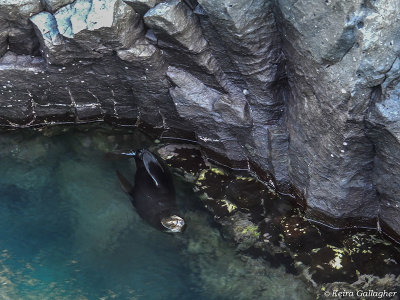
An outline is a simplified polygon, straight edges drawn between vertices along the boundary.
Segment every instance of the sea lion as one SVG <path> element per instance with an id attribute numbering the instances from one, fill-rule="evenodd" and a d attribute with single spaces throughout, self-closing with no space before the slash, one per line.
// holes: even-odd
<path id="1" fill-rule="evenodd" d="M 136 152 L 123 153 L 123 155 L 134 156 L 137 167 L 133 186 L 118 170 L 117 175 L 122 186 L 125 192 L 131 196 L 131 202 L 142 219 L 154 227 L 165 232 L 183 232 L 186 226 L 184 219 L 180 217 L 176 203 L 175 196 L 175 190 L 171 173 L 159 157 L 147 150 L 143 149 Z"/>

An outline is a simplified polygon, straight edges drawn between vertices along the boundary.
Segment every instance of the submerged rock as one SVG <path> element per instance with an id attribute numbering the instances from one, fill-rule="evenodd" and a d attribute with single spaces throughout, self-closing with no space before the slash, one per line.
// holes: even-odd
<path id="1" fill-rule="evenodd" d="M 346 291 L 355 295 L 360 290 L 386 291 L 396 292 L 400 286 L 400 248 L 382 237 L 378 232 L 370 230 L 359 232 L 352 230 L 337 231 L 320 226 L 307 219 L 304 211 L 296 207 L 284 197 L 277 194 L 273 188 L 258 180 L 252 175 L 217 167 L 209 163 L 199 165 L 198 161 L 201 156 L 199 152 L 193 152 L 193 146 L 182 146 L 170 144 L 157 150 L 171 166 L 179 169 L 183 177 L 195 182 L 195 188 L 204 206 L 214 215 L 214 219 L 222 226 L 221 230 L 225 237 L 234 241 L 240 253 L 260 258 L 268 262 L 275 268 L 284 268 L 287 272 L 297 276 L 309 284 L 318 299 L 331 299 L 325 295 L 334 295 L 335 291 Z M 195 158 L 196 164 L 190 165 L 191 158 Z M 200 251 L 192 246 L 188 251 Z"/>
<path id="2" fill-rule="evenodd" d="M 187 247 L 183 254 L 191 257 L 189 266 L 199 274 L 200 278 L 199 287 L 206 291 L 209 298 L 225 299 L 226 295 L 239 299 L 314 299 L 314 296 L 307 290 L 307 286 L 301 281 L 295 280 L 295 276 L 286 273 L 284 268 L 272 269 L 270 265 L 261 259 L 256 259 L 246 255 L 240 255 L 240 259 L 232 247 L 226 247 L 229 245 L 221 243 L 219 232 L 215 229 L 210 230 L 209 225 L 197 214 L 188 214 L 188 217 L 191 221 L 192 226 L 187 229 L 196 232 L 196 239 L 189 239 Z M 218 260 L 210 260 L 209 257 L 216 257 Z"/>

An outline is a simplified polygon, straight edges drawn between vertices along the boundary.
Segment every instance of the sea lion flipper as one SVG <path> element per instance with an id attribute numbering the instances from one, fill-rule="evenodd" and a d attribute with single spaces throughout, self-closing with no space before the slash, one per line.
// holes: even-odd
<path id="1" fill-rule="evenodd" d="M 122 188 L 127 194 L 131 194 L 134 188 L 134 186 L 118 171 L 116 171 L 118 178 L 120 182 Z"/>
<path id="2" fill-rule="evenodd" d="M 105 153 L 104 156 L 106 159 L 113 160 L 125 159 L 133 157 L 137 154 L 136 153 L 135 151 L 127 150 L 122 150 L 118 151 L 114 151 Z"/>
<path id="3" fill-rule="evenodd" d="M 143 151 L 142 154 L 142 158 L 141 156 L 144 165 L 147 172 L 151 177 L 156 185 L 157 186 L 161 185 L 160 184 L 157 179 L 157 175 L 156 174 L 161 171 L 164 172 L 163 168 L 157 159 L 154 155 L 147 151 Z"/>

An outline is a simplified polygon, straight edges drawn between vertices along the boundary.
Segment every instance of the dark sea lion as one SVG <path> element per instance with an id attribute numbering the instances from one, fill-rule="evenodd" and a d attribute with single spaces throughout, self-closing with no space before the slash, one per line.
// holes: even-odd
<path id="1" fill-rule="evenodd" d="M 131 201 L 141 218 L 157 229 L 167 232 L 183 232 L 186 226 L 185 221 L 180 217 L 175 198 L 175 190 L 171 173 L 159 157 L 147 150 L 142 149 L 136 152 L 124 153 L 120 153 L 123 155 L 134 156 L 137 168 L 133 186 L 118 170 L 117 175 L 125 192 L 131 196 Z"/>

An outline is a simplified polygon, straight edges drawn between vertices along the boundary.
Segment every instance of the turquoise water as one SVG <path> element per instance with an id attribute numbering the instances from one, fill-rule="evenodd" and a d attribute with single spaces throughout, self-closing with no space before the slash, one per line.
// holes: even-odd
<path id="1" fill-rule="evenodd" d="M 189 184 L 176 180 L 178 191 L 177 197 L 189 225 L 184 235 L 170 235 L 156 231 L 141 220 L 131 205 L 128 196 L 122 192 L 114 171 L 118 169 L 133 177 L 135 167 L 133 161 L 112 161 L 104 159 L 104 153 L 114 149 L 127 149 L 147 147 L 153 143 L 139 131 L 113 130 L 107 128 L 77 127 L 37 130 L 26 130 L 0 133 L 0 299 L 213 299 L 311 299 L 302 283 L 281 268 L 271 268 L 262 261 L 248 260 L 238 256 L 233 245 L 223 239 Z"/>

